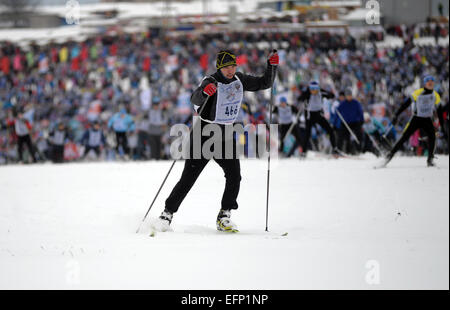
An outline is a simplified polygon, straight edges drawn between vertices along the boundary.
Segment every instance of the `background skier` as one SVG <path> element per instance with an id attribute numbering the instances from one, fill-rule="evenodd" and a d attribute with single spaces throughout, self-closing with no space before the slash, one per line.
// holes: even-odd
<path id="1" fill-rule="evenodd" d="M 434 90 L 435 78 L 430 75 L 426 75 L 423 80 L 424 87 L 416 90 L 405 101 L 396 112 L 393 121 L 394 126 L 397 123 L 399 115 L 412 104 L 413 113 L 412 117 L 406 126 L 400 139 L 396 143 L 390 152 L 389 152 L 383 165 L 387 165 L 406 140 L 419 129 L 424 130 L 428 138 L 428 149 L 427 166 L 435 166 L 433 159 L 435 146 L 436 132 L 433 123 L 434 114 L 441 101 L 439 94 Z"/>

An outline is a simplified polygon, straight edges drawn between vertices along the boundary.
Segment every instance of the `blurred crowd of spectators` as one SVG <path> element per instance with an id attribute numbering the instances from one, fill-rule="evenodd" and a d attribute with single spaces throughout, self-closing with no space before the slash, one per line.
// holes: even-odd
<path id="1" fill-rule="evenodd" d="M 319 80 L 321 87 L 337 93 L 350 86 L 366 112 L 386 126 L 393 112 L 414 89 L 419 88 L 422 74 L 434 74 L 443 101 L 448 105 L 449 57 L 448 46 L 431 45 L 419 47 L 406 38 L 403 48 L 377 48 L 375 44 L 360 45 L 349 35 L 338 35 L 326 33 L 262 33 L 230 32 L 213 34 L 153 35 L 147 33 L 104 35 L 88 39 L 81 43 L 72 41 L 60 44 L 20 46 L 8 42 L 0 43 L 0 164 L 19 161 L 17 138 L 11 121 L 21 115 L 31 124 L 30 135 L 38 160 L 62 161 L 56 154 L 55 132 L 60 128 L 64 129 L 63 150 L 63 161 L 78 160 L 86 155 L 106 160 L 123 159 L 169 159 L 169 127 L 173 124 L 188 121 L 191 116 L 190 94 L 205 75 L 215 71 L 215 54 L 222 49 L 232 49 L 238 56 L 239 70 L 254 75 L 262 74 L 268 54 L 275 47 L 280 55 L 277 91 L 286 93 L 291 104 L 297 104 L 295 100 L 310 80 Z M 251 109 L 242 111 L 241 119 L 245 122 L 257 122 L 266 119 L 270 94 L 266 92 L 248 93 L 244 99 Z M 99 140 L 99 152 L 83 153 L 90 148 L 86 133 L 96 125 L 105 137 Z M 120 121 L 116 113 L 126 115 L 127 125 L 116 127 L 117 122 L 111 121 L 114 116 Z M 398 128 L 404 126 L 409 116 L 404 114 Z M 448 145 L 438 142 L 438 147 L 445 152 Z M 32 157 L 26 155 L 23 160 L 28 162 Z"/>
<path id="2" fill-rule="evenodd" d="M 403 38 L 407 42 L 411 42 L 415 39 L 425 37 L 434 37 L 437 44 L 439 38 L 446 38 L 449 34 L 449 29 L 448 24 L 442 23 L 427 22 L 425 23 L 413 24 L 408 26 L 403 24 L 401 25 L 393 25 L 386 28 L 386 34 Z"/>

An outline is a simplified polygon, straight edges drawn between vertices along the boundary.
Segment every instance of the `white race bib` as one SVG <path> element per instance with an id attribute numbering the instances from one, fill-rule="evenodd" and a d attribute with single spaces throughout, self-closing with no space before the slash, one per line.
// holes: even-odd
<path id="1" fill-rule="evenodd" d="M 291 106 L 287 106 L 283 108 L 284 107 L 279 106 L 278 108 L 279 116 L 279 124 L 288 124 L 293 122 L 293 116 Z"/>
<path id="2" fill-rule="evenodd" d="M 420 95 L 415 103 L 416 115 L 420 117 L 431 117 L 433 116 L 434 108 L 434 103 L 436 99 L 433 92 L 432 94 L 424 95 Z"/>
<path id="3" fill-rule="evenodd" d="M 96 131 L 92 130 L 89 133 L 89 138 L 88 145 L 92 147 L 95 147 L 100 145 L 101 139 L 101 134 L 100 130 Z"/>
<path id="4" fill-rule="evenodd" d="M 217 88 L 217 95 L 216 114 L 215 118 L 214 123 L 226 124 L 230 124 L 234 123 L 238 116 L 243 98 L 243 86 L 241 81 L 237 77 L 237 80 L 233 82 L 228 84 L 224 84 L 219 82 Z"/>
<path id="5" fill-rule="evenodd" d="M 64 143 L 65 137 L 65 133 L 66 132 L 57 130 L 58 131 L 55 131 L 53 139 L 53 143 L 57 145 L 63 145 Z"/>
<path id="6" fill-rule="evenodd" d="M 319 92 L 319 93 L 315 95 L 312 95 L 312 93 L 309 100 L 308 109 L 308 110 L 314 112 L 323 110 L 323 106 L 322 97 L 320 91 Z"/>

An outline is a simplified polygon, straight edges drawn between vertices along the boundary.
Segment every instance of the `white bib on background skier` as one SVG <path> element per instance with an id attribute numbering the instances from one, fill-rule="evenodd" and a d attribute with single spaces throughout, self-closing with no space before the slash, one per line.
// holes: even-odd
<path id="1" fill-rule="evenodd" d="M 91 146 L 96 146 L 100 145 L 101 139 L 101 131 L 97 130 L 90 130 L 89 132 L 88 145 Z"/>
<path id="2" fill-rule="evenodd" d="M 307 107 L 308 111 L 312 111 L 313 112 L 317 111 L 321 111 L 323 110 L 323 106 L 322 97 L 320 91 L 318 93 L 314 95 L 312 93 L 309 100 L 309 103 Z"/>
<path id="3" fill-rule="evenodd" d="M 284 107 L 282 107 L 281 104 L 278 108 L 278 112 L 279 124 L 289 124 L 293 122 L 293 119 L 294 115 L 293 115 L 291 106 L 287 105 Z"/>
<path id="4" fill-rule="evenodd" d="M 421 88 L 413 92 L 412 96 L 413 106 L 413 112 L 415 116 L 422 117 L 432 117 L 435 108 L 440 102 L 440 98 L 439 94 L 435 91 L 429 94 L 424 93 L 425 89 Z"/>

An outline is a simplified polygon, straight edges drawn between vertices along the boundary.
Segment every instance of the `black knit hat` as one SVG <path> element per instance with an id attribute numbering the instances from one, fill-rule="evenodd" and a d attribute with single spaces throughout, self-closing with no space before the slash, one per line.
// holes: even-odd
<path id="1" fill-rule="evenodd" d="M 222 50 L 224 51 L 221 51 L 217 54 L 216 67 L 218 70 L 224 67 L 232 65 L 237 65 L 236 60 L 236 56 L 231 52 L 226 50 Z"/>

